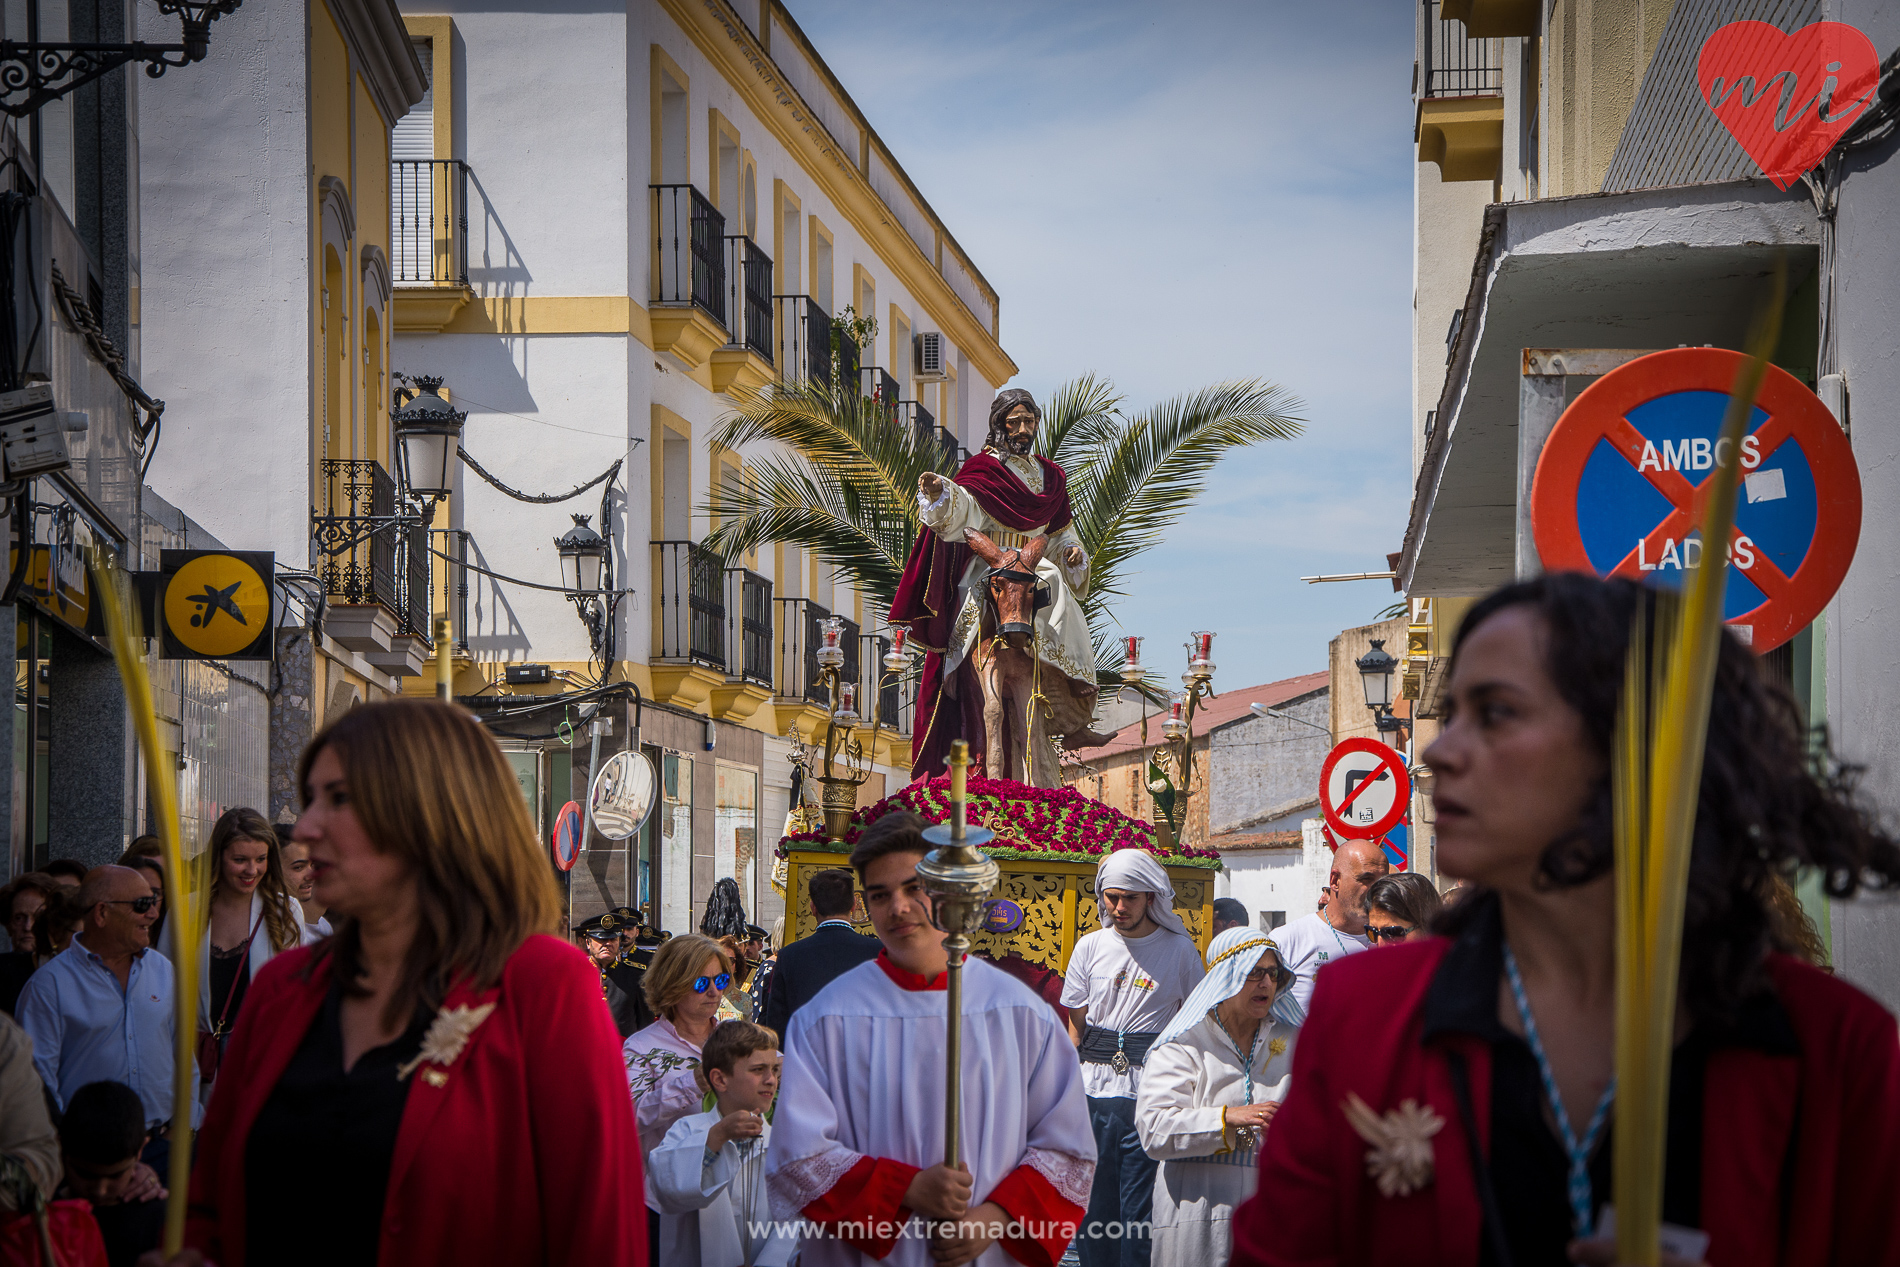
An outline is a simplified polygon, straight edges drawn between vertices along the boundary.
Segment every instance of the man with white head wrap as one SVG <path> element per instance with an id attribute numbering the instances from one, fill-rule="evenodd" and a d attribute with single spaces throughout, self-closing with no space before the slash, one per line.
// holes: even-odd
<path id="1" fill-rule="evenodd" d="M 1130 1233 L 1127 1226 L 1147 1224 L 1157 1164 L 1143 1149 L 1135 1124 L 1135 1104 L 1148 1048 L 1205 973 L 1199 952 L 1173 909 L 1173 885 L 1161 864 L 1143 848 L 1128 848 L 1109 853 L 1098 866 L 1095 889 L 1102 928 L 1079 939 L 1069 960 L 1061 1000 L 1069 1015 L 1071 1034 L 1078 1048 L 1098 1157 L 1087 1215 L 1076 1245 L 1083 1267 L 1148 1267 L 1150 1244 L 1144 1228 Z"/>
<path id="2" fill-rule="evenodd" d="M 1238 927 L 1216 935 L 1208 950 L 1208 972 L 1150 1050 L 1137 1101 L 1136 1120 L 1144 1149 L 1160 1162 L 1152 1203 L 1153 1267 L 1191 1267 L 1228 1261 L 1233 1210 L 1252 1193 L 1256 1181 L 1258 1144 L 1288 1088 L 1297 1028 L 1288 1020 L 1294 1011 L 1291 996 L 1283 993 L 1294 979 L 1267 934 Z"/>

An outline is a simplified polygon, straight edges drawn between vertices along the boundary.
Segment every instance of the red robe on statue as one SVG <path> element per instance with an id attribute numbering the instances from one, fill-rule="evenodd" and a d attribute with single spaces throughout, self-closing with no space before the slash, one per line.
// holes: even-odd
<path id="1" fill-rule="evenodd" d="M 973 664 L 967 658 L 958 665 L 950 683 L 944 681 L 945 653 L 957 615 L 960 586 L 973 554 L 966 542 L 947 542 L 925 527 L 912 548 L 891 606 L 890 623 L 909 626 L 911 635 L 926 653 L 913 730 L 913 780 L 945 773 L 951 741 L 961 738 L 969 742 L 972 760 L 980 765 L 985 747 L 981 691 Z M 1011 531 L 1023 532 L 1046 525 L 1052 534 L 1069 525 L 1072 516 L 1063 470 L 1047 458 L 1037 457 L 1044 474 L 1044 492 L 1034 494 L 992 453 L 985 449 L 967 460 L 952 479 L 992 517 Z"/>

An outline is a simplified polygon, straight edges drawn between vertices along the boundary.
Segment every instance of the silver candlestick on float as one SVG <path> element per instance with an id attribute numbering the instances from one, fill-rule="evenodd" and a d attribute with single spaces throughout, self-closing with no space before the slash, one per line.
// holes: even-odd
<path id="1" fill-rule="evenodd" d="M 956 740 L 949 756 L 951 822 L 927 828 L 922 835 L 935 847 L 918 866 L 917 873 L 932 904 L 933 926 L 951 935 L 943 943 L 948 954 L 947 1009 L 945 1165 L 953 1169 L 960 1163 L 961 971 L 971 945 L 971 935 L 981 927 L 986 899 L 997 887 L 1001 868 L 978 848 L 994 839 L 993 831 L 967 826 L 967 772 L 971 763 L 967 741 Z"/>

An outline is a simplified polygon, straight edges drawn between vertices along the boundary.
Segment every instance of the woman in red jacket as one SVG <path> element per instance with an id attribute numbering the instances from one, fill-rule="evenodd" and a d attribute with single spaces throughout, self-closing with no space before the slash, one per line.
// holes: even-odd
<path id="1" fill-rule="evenodd" d="M 557 1267 L 644 1267 L 645 1225 L 639 1150 L 614 1026 L 586 956 L 545 931 L 559 922 L 558 893 L 512 774 L 494 740 L 463 710 L 430 701 L 395 701 L 356 708 L 316 737 L 300 765 L 304 809 L 293 838 L 309 847 L 317 894 L 337 926 L 334 937 L 276 958 L 257 978 L 232 1036 L 198 1144 L 187 1242 L 219 1266 L 548 1264 Z"/>
<path id="2" fill-rule="evenodd" d="M 1613 1244 L 1596 1234 L 1612 1189 L 1609 1109 L 1614 1097 L 1614 915 L 1609 757 L 1633 616 L 1652 597 L 1632 584 L 1562 574 L 1508 587 L 1472 608 L 1458 635 L 1440 738 L 1430 748 L 1439 869 L 1475 885 L 1439 922 L 1444 936 L 1350 957 L 1322 971 L 1293 1065 L 1291 1090 L 1265 1139 L 1257 1196 L 1237 1213 L 1235 1264 L 1429 1264 L 1515 1267 L 1614 1262 Z M 1900 1043 L 1893 1016 L 1851 986 L 1788 956 L 1771 912 L 1771 885 L 1798 867 L 1815 868 L 1834 897 L 1900 882 L 1900 850 L 1852 800 L 1850 776 L 1832 763 L 1816 776 L 1796 705 L 1737 640 L 1723 637 L 1693 845 L 1667 1133 L 1664 1221 L 1708 1236 L 1664 1261 L 1724 1266 L 1900 1264 Z"/>

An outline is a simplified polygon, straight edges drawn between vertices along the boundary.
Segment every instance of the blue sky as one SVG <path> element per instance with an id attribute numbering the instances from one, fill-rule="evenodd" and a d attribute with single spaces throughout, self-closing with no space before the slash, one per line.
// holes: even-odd
<path id="1" fill-rule="evenodd" d="M 1002 299 L 1002 342 L 1040 400 L 1058 383 L 1092 370 L 1115 381 L 1132 409 L 1226 378 L 1273 379 L 1304 400 L 1305 436 L 1238 452 L 1218 467 L 1206 495 L 1162 545 L 1142 557 L 1116 614 L 1125 631 L 1148 635 L 1146 659 L 1165 667 L 1191 629 L 1216 629 L 1217 687 L 1250 685 L 1325 667 L 1327 641 L 1343 627 L 1369 622 L 1395 598 L 1386 581 L 1306 586 L 1299 575 L 1383 570 L 1385 552 L 1400 548 L 1409 496 L 1409 363 L 1412 17 L 1403 6 L 1354 0 L 1318 5 L 1200 0 L 1069 2 L 788 0 L 793 15 Z"/>

